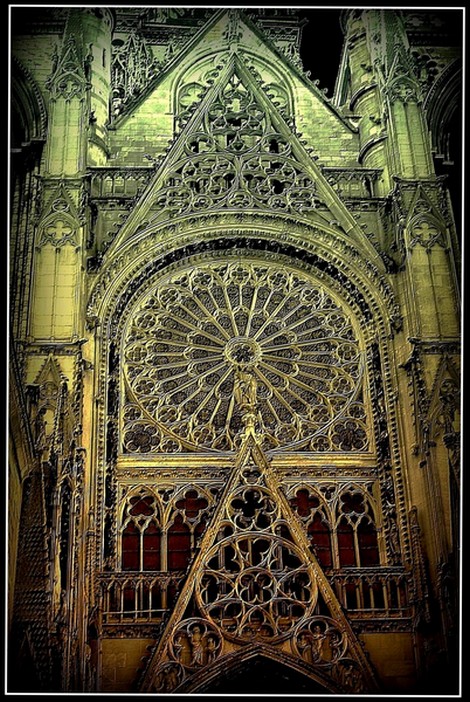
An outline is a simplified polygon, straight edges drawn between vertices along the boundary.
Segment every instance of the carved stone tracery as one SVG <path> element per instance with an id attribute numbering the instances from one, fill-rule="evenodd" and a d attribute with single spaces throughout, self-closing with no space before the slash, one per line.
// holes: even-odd
<path id="1" fill-rule="evenodd" d="M 258 420 L 265 448 L 281 448 L 297 444 L 316 450 L 365 451 L 368 446 L 366 415 L 362 391 L 363 363 L 355 332 L 344 310 L 325 290 L 297 273 L 290 273 L 277 266 L 233 262 L 206 265 L 170 277 L 143 298 L 126 327 L 124 346 L 126 402 L 122 414 L 125 451 L 145 453 L 161 450 L 162 435 L 168 432 L 173 442 L 219 450 L 233 450 L 239 443 L 242 425 L 240 411 L 233 396 L 240 391 L 240 372 L 249 369 L 256 380 L 259 401 Z"/>
<path id="2" fill-rule="evenodd" d="M 201 122 L 184 141 L 184 151 L 166 175 L 155 204 L 157 211 L 166 210 L 175 215 L 221 207 L 252 208 L 266 207 L 292 212 L 304 212 L 316 208 L 319 202 L 314 181 L 295 159 L 290 142 L 278 130 L 251 87 L 234 70 L 225 86 L 209 104 Z M 183 112 L 183 117 L 194 108 L 194 99 L 202 95 L 203 87 L 197 82 L 185 87 L 180 98 L 191 103 Z M 266 87 L 267 93 L 283 112 L 286 101 L 285 90 L 279 86 Z"/>
<path id="3" fill-rule="evenodd" d="M 114 39 L 112 47 L 111 79 L 112 83 L 112 113 L 114 117 L 120 114 L 128 103 L 145 89 L 151 79 L 155 77 L 158 67 L 158 62 L 154 59 L 152 50 L 142 35 L 135 31 L 130 33 L 125 41 Z"/>

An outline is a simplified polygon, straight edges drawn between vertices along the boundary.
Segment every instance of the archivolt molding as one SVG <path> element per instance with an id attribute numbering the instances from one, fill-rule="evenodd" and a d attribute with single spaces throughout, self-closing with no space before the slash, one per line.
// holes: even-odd
<path id="1" fill-rule="evenodd" d="M 12 56 L 12 104 L 18 106 L 18 112 L 23 121 L 25 136 L 28 142 L 35 141 L 45 141 L 47 134 L 47 111 L 44 99 L 40 90 L 35 80 L 29 70 L 23 66 L 16 56 Z"/>
<path id="2" fill-rule="evenodd" d="M 102 325 L 108 323 L 108 316 L 126 289 L 136 288 L 138 282 L 147 281 L 152 274 L 151 267 L 158 271 L 189 256 L 217 250 L 239 248 L 242 237 L 247 247 L 262 252 L 262 257 L 276 257 L 284 253 L 299 265 L 310 255 L 312 272 L 321 277 L 321 271 L 328 273 L 328 265 L 333 276 L 341 279 L 343 292 L 346 296 L 355 288 L 367 302 L 370 317 L 374 317 L 378 327 L 385 336 L 401 325 L 399 308 L 392 289 L 383 273 L 383 263 L 375 250 L 373 262 L 337 231 L 331 228 L 308 225 L 286 217 L 265 214 L 259 215 L 227 214 L 183 218 L 178 223 L 150 229 L 145 228 L 103 266 L 90 292 L 87 313 L 90 324 L 99 319 Z M 330 284 L 336 288 L 335 282 L 331 279 Z"/>
<path id="3" fill-rule="evenodd" d="M 360 324 L 365 342 L 370 345 L 375 338 L 380 339 L 380 355 L 369 350 L 368 367 L 380 380 L 374 388 L 374 413 L 380 412 L 375 406 L 378 397 L 381 417 L 374 415 L 375 441 L 381 448 L 380 461 L 382 480 L 393 480 L 387 504 L 390 515 L 389 528 L 396 529 L 396 524 L 407 523 L 403 506 L 404 490 L 399 466 L 401 461 L 393 397 L 394 385 L 388 352 L 387 338 L 391 331 L 389 315 L 395 304 L 391 289 L 372 263 L 363 260 L 352 246 L 338 245 L 333 253 L 333 238 L 329 232 L 294 224 L 286 232 L 286 218 L 262 217 L 263 229 L 253 227 L 253 218 L 249 217 L 250 229 L 241 227 L 245 216 L 239 215 L 231 225 L 207 217 L 190 218 L 181 226 L 172 226 L 153 235 L 153 248 L 144 238 L 133 251 L 129 250 L 107 269 L 106 276 L 100 276 L 91 297 L 89 312 L 91 323 L 99 321 L 104 334 L 99 333 L 98 339 L 118 339 L 127 313 L 145 289 L 149 290 L 163 274 L 181 269 L 185 263 L 198 263 L 227 258 L 242 259 L 248 254 L 266 265 L 270 262 L 305 271 L 345 300 Z M 106 460 L 107 443 L 106 430 L 107 355 L 108 344 L 98 343 L 96 367 L 101 369 L 96 379 L 100 431 L 97 437 L 97 460 L 101 466 Z M 99 471 L 97 492 L 104 494 L 105 486 L 104 473 Z M 116 468 L 108 464 L 108 486 L 116 480 Z M 135 476 L 138 463 L 133 462 L 121 475 Z M 402 537 L 403 559 L 407 560 L 408 544 L 405 530 Z M 203 478 L 205 473 L 195 463 L 192 469 L 194 478 Z M 174 470 L 169 467 L 165 473 L 169 478 Z M 361 467 L 358 474 L 364 475 Z"/>
<path id="4" fill-rule="evenodd" d="M 159 687 L 157 692 L 173 691 L 172 684 L 177 681 L 177 692 L 194 694 L 204 692 L 223 675 L 241 674 L 252 659 L 263 657 L 293 671 L 304 675 L 330 693 L 357 693 L 366 690 L 363 686 L 362 675 L 356 663 L 350 659 L 346 657 L 335 666 L 318 664 L 315 669 L 305 660 L 286 651 L 274 648 L 266 644 L 251 644 L 239 650 L 223 655 L 219 654 L 210 666 L 206 665 L 191 674 L 181 665 L 175 662 L 168 662 L 162 666 L 160 675 L 156 678 L 155 683 Z"/>
<path id="5" fill-rule="evenodd" d="M 167 663 L 162 669 L 163 674 L 159 681 L 162 686 L 162 691 L 168 688 L 176 678 L 173 671 L 178 673 L 178 692 L 195 694 L 210 690 L 210 685 L 228 673 L 235 675 L 242 674 L 250 660 L 260 657 L 265 658 L 297 672 L 305 675 L 313 681 L 317 683 L 328 692 L 335 693 L 343 691 L 327 674 L 327 672 L 320 667 L 314 671 L 307 663 L 288 653 L 266 644 L 252 644 L 218 657 L 210 666 L 206 666 L 189 676 L 185 672 L 183 666 L 178 667 L 172 662 Z"/>

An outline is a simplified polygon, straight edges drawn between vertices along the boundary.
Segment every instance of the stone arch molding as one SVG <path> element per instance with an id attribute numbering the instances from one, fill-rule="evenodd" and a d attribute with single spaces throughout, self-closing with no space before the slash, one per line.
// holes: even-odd
<path id="1" fill-rule="evenodd" d="M 87 322 L 90 329 L 99 322 L 100 326 L 110 325 L 113 313 L 121 306 L 129 304 L 130 298 L 153 274 L 171 265 L 177 265 L 192 256 L 207 255 L 212 251 L 231 250 L 244 247 L 258 252 L 268 260 L 283 256 L 289 257 L 294 265 L 304 265 L 314 273 L 327 277 L 332 285 L 354 306 L 363 312 L 363 319 L 374 333 L 386 337 L 401 329 L 401 314 L 395 295 L 383 272 L 383 263 L 374 249 L 375 258 L 366 255 L 353 243 L 330 226 L 300 222 L 287 217 L 265 214 L 257 215 L 240 213 L 187 217 L 175 224 L 150 227 L 144 222 L 136 231 L 134 236 L 106 259 L 90 291 L 87 307 Z"/>
<path id="2" fill-rule="evenodd" d="M 43 142 L 47 134 L 47 111 L 45 102 L 41 92 L 36 82 L 29 71 L 16 57 L 12 57 L 12 106 L 20 120 L 22 131 L 26 144 L 33 142 Z"/>
<path id="3" fill-rule="evenodd" d="M 285 220 L 270 223 L 271 227 L 237 226 L 207 226 L 206 222 L 191 218 L 187 223 L 187 235 L 180 234 L 181 228 L 170 228 L 140 240 L 140 244 L 125 252 L 103 271 L 92 292 L 88 312 L 88 322 L 91 327 L 98 324 L 103 328 L 99 338 L 120 340 L 124 333 L 123 324 L 131 309 L 135 309 L 143 295 L 151 295 L 152 287 L 156 290 L 162 277 L 193 266 L 207 266 L 209 262 L 226 258 L 242 261 L 247 255 L 266 265 L 298 272 L 301 278 L 316 280 L 323 290 L 330 291 L 345 312 L 353 321 L 354 337 L 359 340 L 362 350 L 362 364 L 366 363 L 365 348 L 377 335 L 385 341 L 393 329 L 389 311 L 394 309 L 393 295 L 388 285 L 373 265 L 363 260 L 351 246 L 334 247 L 331 233 L 313 228 L 303 228 L 301 246 L 295 224 L 288 228 Z M 147 417 L 149 407 L 145 407 L 141 427 L 136 413 L 132 426 L 136 422 L 140 430 L 137 452 L 195 450 L 190 446 L 208 447 L 212 450 L 236 450 L 236 436 L 229 432 L 210 441 L 198 436 L 206 424 L 197 427 L 198 440 L 178 448 L 181 437 L 176 429 L 157 450 L 161 429 L 157 414 L 165 409 L 163 400 L 157 400 L 160 406 Z M 263 446 L 266 450 L 283 446 L 303 446 L 303 450 L 335 450 L 337 436 L 332 424 L 327 438 L 321 438 L 322 447 L 304 442 L 311 433 L 310 417 L 296 416 L 297 431 L 290 442 L 275 435 L 275 431 L 281 431 L 279 423 L 267 439 L 272 444 Z M 373 426 L 372 418 L 365 415 L 353 421 L 361 423 L 359 435 L 363 437 L 352 449 L 358 451 L 371 451 L 373 440 L 367 428 Z M 104 342 L 98 350 L 97 365 L 102 371 L 98 381 L 104 393 L 107 383 L 107 362 L 108 344 Z M 365 412 L 363 392 L 369 392 L 367 383 L 358 385 L 348 400 L 355 412 Z M 121 396 L 129 395 L 126 405 L 132 413 L 134 386 L 126 377 L 126 387 L 120 387 Z M 234 359 L 227 350 L 230 342 L 219 361 L 234 366 Z M 247 339 L 251 352 L 260 354 L 266 350 Z M 151 426 L 157 421 L 157 439 L 144 421 L 149 418 Z M 345 425 L 337 428 L 343 436 L 349 418 L 344 414 Z M 136 448 L 131 430 L 129 451 L 134 452 Z M 294 415 L 284 419 L 285 430 L 292 421 Z M 234 333 L 238 346 L 244 340 Z M 138 401 L 134 410 L 141 412 L 142 408 Z M 226 413 L 228 418 L 232 411 L 229 407 Z M 220 326 L 215 336 L 221 336 Z M 304 404 L 312 401 L 303 397 Z M 167 417 L 162 426 L 168 427 Z M 139 372 L 143 370 L 136 367 L 132 371 Z M 330 419 L 334 416 L 330 408 Z"/>
<path id="4" fill-rule="evenodd" d="M 195 694 L 210 691 L 210 686 L 219 681 L 223 677 L 230 679 L 230 675 L 242 674 L 244 669 L 253 661 L 263 659 L 280 666 L 286 673 L 291 672 L 303 675 L 311 683 L 318 685 L 318 689 L 327 693 L 340 693 L 344 690 L 338 683 L 319 668 L 313 672 L 310 667 L 305 666 L 299 659 L 279 651 L 273 647 L 254 645 L 250 645 L 231 654 L 219 657 L 210 667 L 202 670 L 186 680 L 183 678 L 178 692 Z M 171 663 L 167 669 L 171 671 Z"/>

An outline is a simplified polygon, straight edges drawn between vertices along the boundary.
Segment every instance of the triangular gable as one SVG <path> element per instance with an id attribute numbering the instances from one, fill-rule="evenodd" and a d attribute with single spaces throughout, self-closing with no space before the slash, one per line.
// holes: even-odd
<path id="1" fill-rule="evenodd" d="M 431 199 L 422 186 L 420 184 L 416 190 L 408 211 L 407 223 L 409 226 L 425 219 L 431 219 L 441 227 L 445 227 L 445 222 L 440 211 L 436 208 Z"/>
<path id="2" fill-rule="evenodd" d="M 155 174 L 147 189 L 124 224 L 109 250 L 108 256 L 136 231 L 177 217 L 226 209 L 247 211 L 260 209 L 299 216 L 307 216 L 310 223 L 356 235 L 356 242 L 370 248 L 371 255 L 377 252 L 366 242 L 361 228 L 324 176 L 319 166 L 273 104 L 252 72 L 239 55 L 235 44 L 229 61 L 214 84 L 209 88 Z"/>
<path id="3" fill-rule="evenodd" d="M 273 54 L 275 59 L 283 64 L 287 73 L 293 73 L 350 131 L 352 126 L 348 120 L 317 85 L 311 81 L 295 62 L 289 59 L 275 44 L 260 27 L 247 16 L 243 10 L 233 8 L 229 9 L 221 8 L 215 12 L 201 28 L 191 37 L 183 48 L 175 54 L 165 67 L 161 67 L 157 75 L 149 80 L 147 85 L 133 98 L 128 99 L 112 122 L 113 128 L 117 129 L 157 88 L 171 72 L 204 43 L 211 35 L 219 23 L 224 23 L 225 27 L 222 32 L 219 41 L 223 41 L 226 46 L 227 52 L 239 44 L 245 48 L 250 48 L 253 38 L 262 42 Z"/>
<path id="4" fill-rule="evenodd" d="M 459 370 L 453 360 L 447 354 L 443 354 L 436 370 L 429 397 L 429 417 L 439 420 L 439 413 L 445 415 L 445 410 L 453 408 L 453 412 L 458 412 L 460 408 L 460 402 L 459 391 L 461 383 L 461 378 Z M 445 422 L 441 419 L 441 424 L 446 431 L 450 428 L 444 426 Z"/>
<path id="5" fill-rule="evenodd" d="M 52 74 L 47 78 L 46 85 L 47 89 L 51 92 L 51 98 L 54 100 L 61 96 L 68 100 L 80 94 L 87 84 L 87 78 L 85 74 L 85 62 L 83 58 L 80 45 L 81 33 L 80 28 L 76 24 L 76 18 L 69 16 L 67 23 L 62 46 L 59 52 L 56 51 L 53 58 L 54 66 Z"/>
<path id="6" fill-rule="evenodd" d="M 41 386 L 47 383 L 51 384 L 58 389 L 59 389 L 62 383 L 68 381 L 62 370 L 59 363 L 56 358 L 55 358 L 50 354 L 44 362 L 37 375 L 34 382 L 35 385 Z"/>
<path id="7" fill-rule="evenodd" d="M 141 681 L 140 692 L 180 692 L 190 690 L 194 681 L 213 665 L 220 667 L 225 658 L 227 667 L 237 653 L 250 647 L 282 655 L 284 662 L 337 692 L 364 692 L 378 689 L 371 666 L 309 544 L 303 527 L 280 488 L 277 477 L 261 448 L 256 433 L 256 390 L 250 382 L 250 373 L 241 371 L 236 397 L 244 414 L 242 418 L 245 428 L 238 457 L 212 519 L 204 534 L 177 601 Z"/>
<path id="8" fill-rule="evenodd" d="M 79 218 L 77 209 L 70 194 L 70 193 L 65 185 L 64 181 L 60 181 L 51 193 L 44 205 L 39 226 L 41 226 L 45 221 L 58 216 L 65 217 L 73 222 L 77 222 Z"/>

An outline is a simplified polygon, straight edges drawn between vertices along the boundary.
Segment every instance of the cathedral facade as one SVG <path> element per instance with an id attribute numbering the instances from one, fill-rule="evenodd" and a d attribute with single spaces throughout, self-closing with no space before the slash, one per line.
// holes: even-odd
<path id="1" fill-rule="evenodd" d="M 460 257 L 461 11 L 358 9 L 337 11 L 343 39 L 333 97 L 329 98 L 305 68 L 300 50 L 305 22 L 299 9 L 17 7 L 11 9 L 11 83 L 8 551 L 8 692 L 154 693 L 454 694 L 459 690 L 460 434 Z M 329 61 L 320 15 L 311 9 L 309 22 Z"/>

